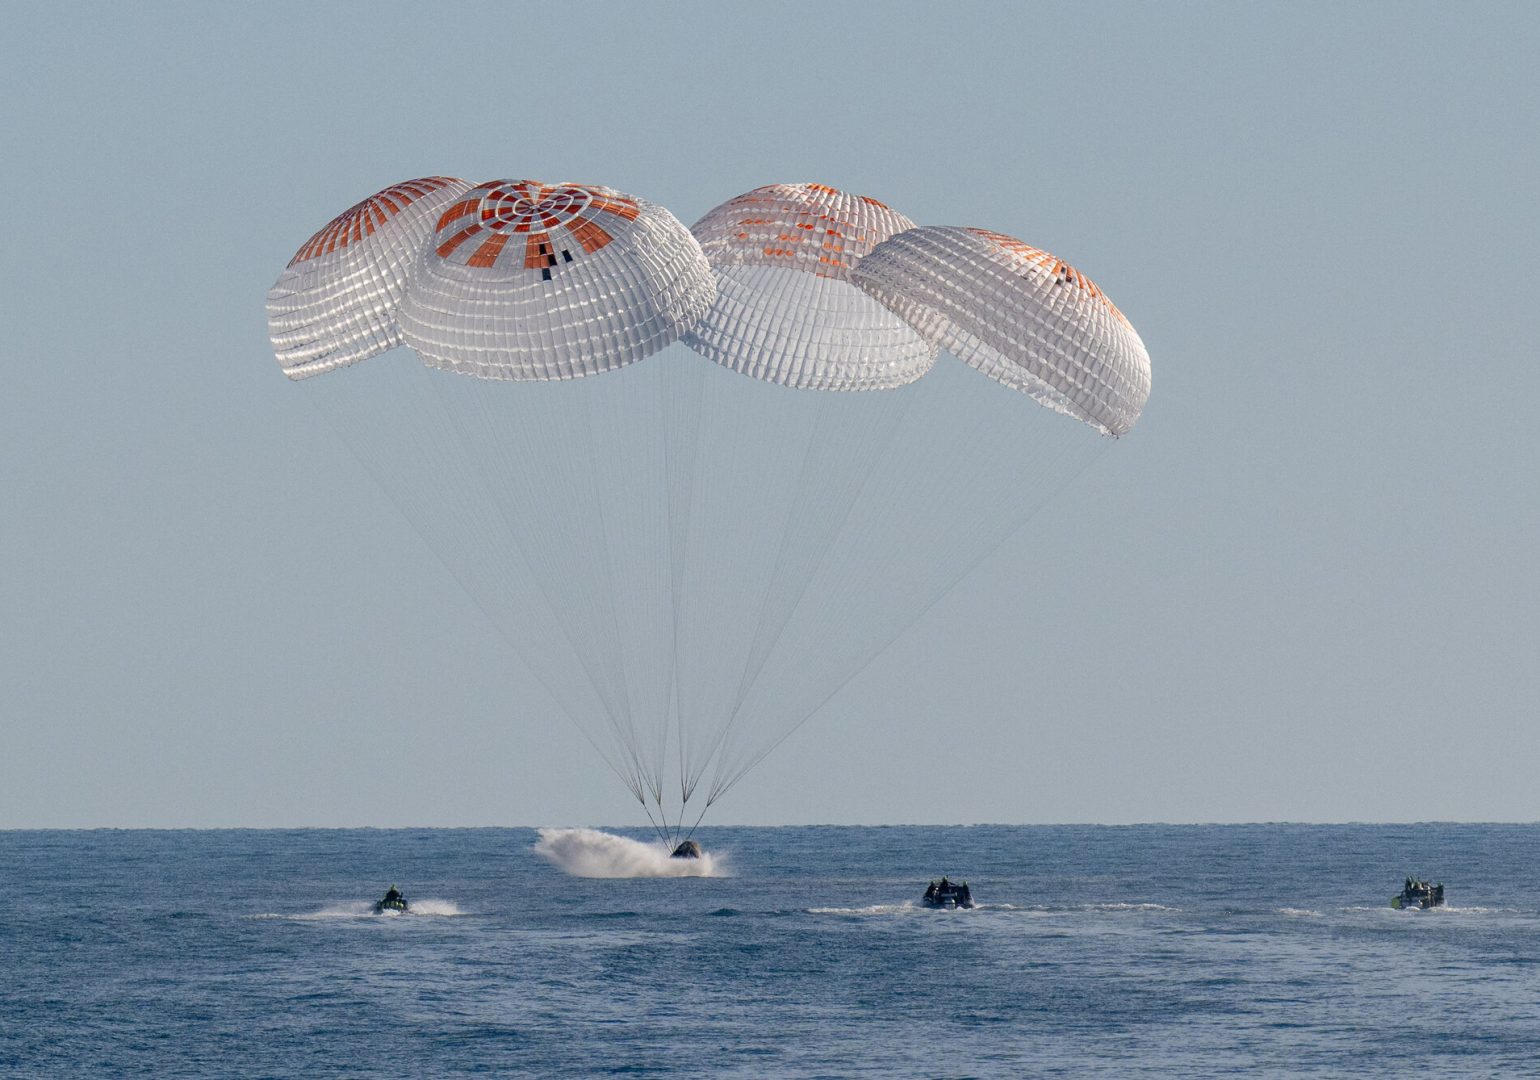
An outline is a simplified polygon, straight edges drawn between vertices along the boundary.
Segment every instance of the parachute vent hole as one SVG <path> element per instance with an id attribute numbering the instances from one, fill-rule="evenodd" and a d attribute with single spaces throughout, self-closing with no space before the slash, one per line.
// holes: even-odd
<path id="1" fill-rule="evenodd" d="M 549 267 L 544 267 L 541 272 L 543 281 L 548 281 L 552 280 L 552 275 Z"/>
<path id="2" fill-rule="evenodd" d="M 571 253 L 568 249 L 562 249 L 562 254 L 564 261 L 569 263 L 573 261 Z"/>

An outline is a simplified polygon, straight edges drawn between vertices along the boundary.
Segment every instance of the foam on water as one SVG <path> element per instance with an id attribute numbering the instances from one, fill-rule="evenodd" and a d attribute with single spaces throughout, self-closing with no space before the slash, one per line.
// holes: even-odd
<path id="1" fill-rule="evenodd" d="M 1151 902 L 1138 903 L 1128 902 L 1102 902 L 1082 905 L 1082 910 L 1095 911 L 1148 911 L 1177 912 L 1182 909 Z"/>
<path id="2" fill-rule="evenodd" d="M 702 877 L 722 876 L 725 872 L 725 859 L 704 850 L 699 858 L 672 858 L 670 849 L 661 842 L 645 842 L 589 828 L 541 828 L 534 848 L 535 852 L 572 876 L 591 878 Z"/>
<path id="3" fill-rule="evenodd" d="M 1124 903 L 1120 902 L 1096 903 L 1067 906 L 1020 905 L 1007 902 L 977 903 L 973 909 L 930 909 L 915 901 L 905 901 L 897 903 L 883 903 L 854 907 L 817 907 L 806 909 L 808 914 L 847 916 L 886 916 L 920 914 L 931 916 L 951 913 L 972 914 L 991 914 L 1038 918 L 1114 913 L 1163 912 L 1178 913 L 1180 909 L 1152 903 Z"/>
<path id="4" fill-rule="evenodd" d="M 316 911 L 298 914 L 264 913 L 250 916 L 259 919 L 279 919 L 295 921 L 382 919 L 420 917 L 452 917 L 466 914 L 452 901 L 429 898 L 409 901 L 410 911 L 405 913 L 394 911 L 375 912 L 372 900 L 347 901 L 328 905 Z"/>
<path id="5" fill-rule="evenodd" d="M 859 916 L 878 916 L 907 914 L 922 911 L 920 907 L 912 901 L 899 903 L 879 904 L 857 907 L 824 907 L 807 909 L 809 914 L 824 915 Z"/>
<path id="6" fill-rule="evenodd" d="M 1499 913 L 1510 914 L 1523 914 L 1523 909 L 1507 907 L 1441 905 L 1429 908 L 1408 907 L 1399 911 L 1386 903 L 1370 905 L 1345 905 L 1340 910 L 1351 912 L 1391 913 L 1400 916 L 1416 915 L 1441 916 L 1476 915 Z"/>

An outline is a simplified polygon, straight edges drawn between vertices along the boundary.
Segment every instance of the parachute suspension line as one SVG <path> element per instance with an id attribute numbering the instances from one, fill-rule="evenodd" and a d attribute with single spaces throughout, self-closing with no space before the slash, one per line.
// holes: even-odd
<path id="1" fill-rule="evenodd" d="M 672 356 L 667 352 L 656 360 L 665 375 L 659 380 L 663 406 L 660 412 L 665 434 L 665 497 L 668 503 L 667 536 L 670 571 L 671 656 L 669 677 L 671 718 L 678 758 L 681 811 L 690 794 L 686 779 L 686 752 L 679 701 L 681 602 L 689 550 L 690 524 L 693 513 L 695 478 L 701 435 L 703 409 L 701 402 L 705 370 L 702 360 L 692 352 L 674 350 Z M 676 437 L 687 425 L 693 433 L 686 445 L 689 451 L 686 476 L 679 478 L 680 455 Z M 671 407 L 686 409 L 686 419 L 681 421 Z"/>
<path id="2" fill-rule="evenodd" d="M 588 454 L 587 467 L 581 470 L 587 477 L 587 486 L 598 522 L 597 535 L 599 542 L 595 558 L 603 575 L 601 610 L 607 610 L 609 626 L 612 632 L 612 667 L 619 681 L 620 714 L 626 726 L 622 738 L 641 779 L 656 796 L 656 785 L 645 780 L 649 772 L 641 758 L 640 742 L 637 735 L 626 671 L 624 637 L 617 612 L 612 558 L 613 548 L 603 497 L 597 487 L 597 461 L 593 455 L 594 437 L 593 413 L 596 407 L 593 398 L 611 384 L 596 381 L 587 385 L 572 385 L 570 389 L 583 396 L 584 436 L 580 446 Z M 613 373 L 617 378 L 623 373 Z"/>
<path id="3" fill-rule="evenodd" d="M 584 444 L 589 451 L 589 467 L 586 471 L 597 514 L 605 585 L 611 624 L 615 637 L 615 660 L 620 681 L 621 701 L 627 704 L 623 711 L 634 757 L 638 755 L 634 716 L 629 705 L 631 698 L 625 661 L 625 640 L 617 607 L 614 571 L 613 567 L 614 539 L 610 532 L 604 497 L 598 489 L 598 462 L 592 450 L 595 445 L 594 415 L 601 392 L 619 384 L 628 371 L 613 373 L 617 378 L 591 380 L 597 384 L 593 394 L 588 395 L 584 412 L 586 437 Z M 656 770 L 649 773 L 649 788 L 661 805 L 661 790 Z"/>
<path id="4" fill-rule="evenodd" d="M 667 825 L 667 811 L 664 805 L 661 786 L 654 791 L 654 802 L 658 809 L 660 819 Z"/>
<path id="5" fill-rule="evenodd" d="M 516 416 L 503 415 L 492 407 L 491 396 L 500 393 L 508 403 L 510 413 L 514 403 L 512 395 L 537 392 L 536 388 L 490 380 L 476 379 L 466 391 L 480 421 L 481 428 L 502 466 L 503 482 L 491 486 L 502 497 L 495 500 L 508 533 L 532 570 L 544 597 L 554 611 L 561 612 L 567 606 L 549 593 L 547 582 L 557 578 L 557 571 L 545 560 L 539 559 L 530 549 L 526 537 L 533 525 L 534 515 L 526 514 L 517 521 L 507 500 L 510 495 L 508 481 L 519 469 L 530 475 L 540 472 L 539 459 L 528 451 L 511 449 L 505 440 L 505 433 L 512 431 L 522 433 L 528 429 Z M 622 704 L 614 699 L 613 690 L 593 669 L 586 650 L 573 636 L 565 619 L 558 619 L 569 646 L 604 704 L 609 721 L 618 736 L 623 734 L 621 726 L 625 718 Z M 450 388 L 461 389 L 464 384 L 445 378 L 435 382 L 447 392 Z M 472 457 L 484 470 L 486 458 L 472 449 Z M 559 448 L 555 456 L 563 459 L 566 455 Z"/>
<path id="6" fill-rule="evenodd" d="M 756 639 L 763 626 L 772 592 L 785 563 L 793 532 L 793 526 L 806 499 L 809 485 L 808 475 L 819 433 L 827 419 L 831 397 L 827 395 L 817 395 L 815 408 L 816 418 L 802 451 L 796 486 L 797 496 L 782 527 L 772 570 L 759 604 L 756 622 Z M 748 676 L 748 667 L 740 681 L 739 698 Z"/>
<path id="7" fill-rule="evenodd" d="M 946 578 L 941 586 L 922 607 L 866 653 L 838 683 L 809 708 L 787 729 L 770 742 L 748 755 L 714 780 L 708 800 L 708 805 L 727 791 L 827 704 L 981 565 L 1019 535 L 1044 507 L 1103 457 L 1114 440 L 1102 436 L 1095 452 L 1085 457 L 1029 507 L 1026 515 L 1008 526 L 1004 534 L 968 559 L 957 571 Z M 1058 462 L 1071 455 L 1062 445 L 1052 456 Z"/>
<path id="8" fill-rule="evenodd" d="M 757 674 L 759 666 L 755 661 L 767 622 L 772 594 L 783 573 L 792 539 L 793 529 L 809 497 L 809 472 L 820 431 L 826 423 L 830 410 L 831 396 L 820 394 L 817 401 L 815 422 L 803 450 L 796 488 L 797 496 L 783 525 L 772 570 L 759 603 L 755 627 L 755 637 L 736 692 L 726 726 L 730 726 L 749 684 Z"/>
<path id="9" fill-rule="evenodd" d="M 851 515 L 853 531 L 842 539 L 833 558 L 818 577 L 786 640 L 797 643 L 790 655 L 772 658 L 736 726 L 745 736 L 734 735 L 720 757 L 713 791 L 719 795 L 827 700 L 826 688 L 844 685 L 954 585 L 973 565 L 999 546 L 1072 476 L 1055 485 L 1065 462 L 1104 452 L 1108 443 L 1087 433 L 1066 439 L 1065 421 L 1018 395 L 999 396 L 995 385 L 959 363 L 935 369 L 918 387 L 925 400 Z M 973 432 L 972 450 L 964 469 L 937 469 L 938 452 L 959 429 Z M 955 527 L 960 520 L 971 523 L 967 531 Z"/>
<path id="10" fill-rule="evenodd" d="M 766 493 L 780 490 L 772 486 L 779 454 L 760 455 L 741 450 L 723 455 L 736 465 L 728 491 Z M 730 384 L 749 403 L 774 410 L 777 416 L 789 402 L 796 409 L 809 404 L 808 392 L 774 385 L 745 382 Z M 730 718 L 724 723 L 717 714 L 711 717 L 717 730 L 706 739 L 704 753 L 699 754 L 686 781 L 685 790 L 691 794 L 719 750 L 737 701 L 728 693 L 721 700 L 712 702 L 712 709 Z M 798 463 L 795 473 L 785 473 L 800 481 L 805 477 L 819 422 L 829 399 L 822 393 L 812 397 L 813 420 L 798 453 L 791 454 L 789 459 Z M 791 535 L 799 498 L 804 494 L 802 484 L 793 482 L 784 515 L 774 514 L 779 549 L 783 550 Z M 759 634 L 769 596 L 775 582 L 774 562 L 760 594 L 755 636 Z M 738 552 L 735 559 L 711 559 L 715 563 L 749 562 L 746 552 Z M 777 422 L 762 426 L 762 430 L 780 432 L 790 425 Z M 751 639 L 743 665 L 745 671 L 752 659 L 753 645 Z M 762 463 L 761 475 L 755 476 L 750 467 L 757 461 Z M 778 505 L 772 496 L 766 494 L 763 505 L 771 507 Z M 763 475 L 763 467 L 768 467 L 773 475 L 768 478 Z M 722 663 L 731 660 L 736 667 L 736 656 L 722 658 Z M 741 598 L 747 602 L 754 593 L 750 592 Z M 739 579 L 748 577 L 746 566 Z M 751 580 L 742 587 L 753 586 Z"/>
<path id="11" fill-rule="evenodd" d="M 703 432 L 697 443 L 702 468 L 694 487 L 699 519 L 691 518 L 690 576 L 685 581 L 680 644 L 681 727 L 689 749 L 684 756 L 684 792 L 691 792 L 716 756 L 742 691 L 786 617 L 789 597 L 802 585 L 835 535 L 847 509 L 851 490 L 880 442 L 870 433 L 891 422 L 895 400 L 885 392 L 835 392 L 778 386 L 706 362 Z M 697 653 L 711 660 L 694 674 L 683 667 Z M 758 619 L 725 619 L 733 612 L 758 612 Z"/>
<path id="12" fill-rule="evenodd" d="M 762 565 L 753 555 L 753 526 L 763 524 L 785 498 L 784 481 L 774 468 L 792 432 L 789 421 L 802 418 L 781 416 L 785 403 L 796 399 L 796 391 L 757 382 L 718 366 L 706 376 L 713 395 L 703 402 L 703 413 L 711 423 L 712 445 L 702 453 L 703 463 L 728 462 L 722 485 L 713 485 L 704 504 L 705 568 L 715 571 L 714 580 L 698 601 L 698 615 L 709 616 L 715 606 L 720 611 L 744 611 L 752 577 Z M 698 633 L 697 646 L 710 650 L 714 663 L 706 681 L 697 675 L 695 682 L 707 696 L 695 717 L 682 717 L 682 722 L 703 730 L 685 788 L 692 794 L 716 752 L 717 740 L 709 736 L 728 708 L 722 679 L 730 674 L 741 649 L 744 619 L 738 618 L 725 623 L 719 617 Z M 757 403 L 770 410 L 774 420 L 750 432 L 732 403 L 736 397 L 752 409 Z M 747 513 L 733 506 L 746 496 L 755 501 L 758 514 L 748 513 L 748 530 L 736 518 Z M 746 441 L 753 433 L 768 438 L 768 447 Z"/>
<path id="13" fill-rule="evenodd" d="M 574 727 L 582 734 L 584 738 L 595 750 L 610 769 L 645 807 L 641 784 L 634 775 L 628 775 L 614 759 L 611 751 L 594 738 L 585 725 L 578 722 L 567 707 L 558 701 Z M 542 686 L 546 686 L 545 680 L 538 675 L 541 680 Z"/>
<path id="14" fill-rule="evenodd" d="M 647 595 L 653 620 L 635 650 L 643 659 L 644 674 L 651 676 L 645 708 L 653 718 L 653 761 L 654 791 L 660 814 L 664 814 L 662 794 L 670 742 L 678 743 L 676 708 L 677 693 L 679 614 L 678 610 L 679 578 L 682 573 L 683 541 L 675 518 L 688 517 L 688 507 L 677 507 L 674 473 L 685 464 L 678 462 L 674 392 L 676 365 L 668 362 L 674 358 L 666 354 L 620 372 L 624 378 L 651 381 L 632 396 L 641 402 L 650 401 L 652 409 L 640 441 L 647 453 L 633 456 L 647 472 L 631 485 L 633 499 L 641 499 L 653 527 L 646 536 L 655 543 L 643 546 L 651 590 Z M 628 581 L 625 598 L 634 601 L 638 586 L 634 574 Z M 617 413 L 628 412 L 624 395 L 617 407 Z"/>
<path id="15" fill-rule="evenodd" d="M 682 452 L 676 457 L 671 454 L 671 464 L 689 462 L 686 470 L 671 468 L 667 493 L 671 534 L 671 572 L 674 667 L 674 718 L 681 805 L 691 796 L 688 774 L 690 740 L 685 718 L 690 708 L 688 685 L 694 666 L 684 645 L 686 585 L 691 581 L 698 545 L 694 534 L 699 526 L 698 488 L 701 481 L 707 390 L 706 373 L 693 353 L 680 357 L 675 350 L 670 369 L 678 386 L 688 391 L 688 398 L 676 391 L 669 400 L 684 407 L 688 414 L 681 423 L 676 412 L 669 422 L 672 447 Z"/>
<path id="16" fill-rule="evenodd" d="M 465 378 L 457 375 L 433 379 L 430 373 L 430 383 L 442 396 L 454 388 L 468 394 L 492 448 L 497 452 L 499 464 L 517 460 L 503 441 L 503 429 L 523 427 L 506 421 L 510 418 L 495 416 L 487 398 L 494 392 L 517 393 L 526 388 L 516 385 L 505 385 L 499 381 L 476 379 L 468 392 L 460 383 L 450 381 Z M 523 537 L 528 521 L 514 521 L 503 498 L 494 497 L 500 492 L 506 493 L 506 484 L 494 482 L 487 474 L 487 459 L 470 440 L 463 422 L 458 431 L 465 446 L 467 459 L 475 463 L 489 491 L 494 493 L 493 502 L 502 518 L 508 534 L 514 541 L 518 551 L 532 570 L 538 570 L 538 561 L 527 548 Z M 567 630 L 565 620 L 558 620 L 571 648 L 596 692 L 604 703 L 613 723 L 618 723 L 615 706 L 603 689 L 603 682 L 590 666 L 585 653 Z M 547 603 L 557 612 L 562 607 L 546 590 L 544 577 L 537 572 L 534 576 Z"/>
<path id="17" fill-rule="evenodd" d="M 694 823 L 683 837 L 683 841 L 688 841 L 699 826 L 707 810 L 711 805 L 714 799 L 708 799 Z M 681 816 L 681 826 L 682 824 L 682 814 Z"/>
<path id="18" fill-rule="evenodd" d="M 920 436 L 927 434 L 927 415 L 911 416 L 915 401 L 929 401 L 926 387 L 911 385 L 886 391 L 830 396 L 830 405 L 843 408 L 839 423 L 831 427 L 837 441 L 820 449 L 816 460 L 844 466 L 831 471 L 837 482 L 817 505 L 825 511 L 822 517 L 803 523 L 817 541 L 798 554 L 801 563 L 781 589 L 781 610 L 772 625 L 773 632 L 758 642 L 750 677 L 745 679 L 723 733 L 711 799 L 722 795 L 720 778 L 741 755 L 732 749 L 742 739 L 759 737 L 742 733 L 750 695 L 774 694 L 777 681 L 773 674 L 768 688 L 760 686 L 767 666 L 775 667 L 782 644 L 794 642 L 793 657 L 809 648 L 824 652 L 827 626 L 810 634 L 808 624 L 817 625 L 818 604 L 809 614 L 804 603 L 817 592 L 821 604 L 825 593 L 840 591 L 841 567 L 853 560 L 859 565 L 871 562 L 872 536 L 878 537 L 877 549 L 907 542 L 908 523 L 883 529 L 883 514 L 892 515 L 891 506 L 907 505 L 907 499 L 874 500 L 868 491 L 884 466 L 891 472 L 893 456 L 917 441 L 904 427 L 907 420 L 921 426 Z M 845 589 L 847 603 L 829 606 L 836 623 L 843 623 L 869 604 L 867 596 Z M 755 715 L 749 729 L 759 733 L 768 727 L 774 738 L 775 718 Z M 881 576 L 874 583 L 878 592 L 893 592 L 893 582 Z M 809 690 L 822 685 L 815 673 L 808 672 Z M 867 517 L 879 524 L 861 529 Z M 905 436 L 895 448 L 900 432 Z"/>
<path id="19" fill-rule="evenodd" d="M 764 668 L 766 662 L 775 652 L 787 627 L 796 614 L 810 586 L 837 545 L 878 464 L 886 455 L 915 398 L 905 388 L 884 393 L 881 401 L 898 401 L 896 408 L 885 409 L 880 417 L 886 430 L 870 449 L 863 467 L 859 469 L 854 491 L 847 499 L 836 501 L 837 511 L 829 538 L 816 549 L 816 561 L 811 570 L 802 575 L 784 615 L 777 622 L 767 641 L 760 648 L 757 640 L 752 669 L 746 668 L 731 714 L 722 733 L 724 740 L 741 712 L 743 703 Z"/>
<path id="20" fill-rule="evenodd" d="M 379 465 L 385 454 L 363 452 L 363 437 L 367 434 L 378 440 L 377 451 L 392 448 L 426 452 L 430 447 L 450 445 L 440 437 L 422 438 L 427 430 L 418 405 L 428 401 L 436 405 L 441 434 L 451 426 L 441 404 L 430 395 L 412 398 L 404 414 L 383 417 L 354 386 L 340 384 L 345 377 L 368 382 L 400 381 L 394 372 L 404 369 L 422 378 L 427 372 L 414 356 L 400 355 L 376 360 L 365 377 L 360 367 L 332 373 L 316 383 L 328 389 L 315 389 L 303 395 L 309 406 L 325 423 L 438 562 L 573 725 L 581 731 L 605 763 L 634 795 L 638 793 L 637 783 L 606 748 L 593 739 L 541 666 L 532 662 L 490 604 L 491 597 L 503 592 L 474 586 L 467 576 L 467 568 L 447 558 L 442 547 L 427 534 L 426 526 L 433 518 L 424 507 L 410 506 L 384 478 L 390 472 Z M 450 498 L 439 509 L 458 516 L 451 532 L 475 536 L 472 507 L 485 510 L 490 498 Z M 417 424 L 417 437 L 391 424 L 391 420 Z M 444 484 L 452 484 L 459 474 L 447 468 L 440 471 Z M 342 406 L 365 410 L 359 415 L 334 411 Z M 356 429 L 342 423 L 344 415 L 360 422 Z M 488 491 L 484 471 L 473 474 L 482 481 L 483 495 Z"/>
<path id="21" fill-rule="evenodd" d="M 679 809 L 679 813 L 674 832 L 674 836 L 677 840 L 682 829 L 687 800 L 682 800 Z M 704 814 L 704 807 L 701 813 Z"/>
<path id="22" fill-rule="evenodd" d="M 668 596 L 669 616 L 667 673 L 664 678 L 664 698 L 660 704 L 658 757 L 660 783 L 662 778 L 663 762 L 667 759 L 669 739 L 671 732 L 677 671 L 678 626 L 677 593 L 674 580 L 675 574 L 673 507 L 669 501 L 664 512 L 664 530 L 665 551 L 668 562 Z M 672 490 L 671 445 L 668 405 L 668 380 L 662 370 L 661 357 L 654 361 L 661 371 L 656 381 L 657 396 L 656 414 L 659 419 L 659 437 L 661 441 L 663 474 L 663 496 L 668 499 Z M 662 807 L 660 791 L 659 805 L 661 814 Z"/>
<path id="23" fill-rule="evenodd" d="M 604 715 L 628 766 L 622 778 L 635 797 L 642 799 L 644 768 L 636 757 L 633 740 L 625 736 L 631 722 L 608 684 L 592 667 L 588 650 L 580 646 L 564 614 L 568 606 L 549 591 L 549 583 L 561 579 L 557 569 L 531 549 L 533 539 L 528 535 L 539 516 L 528 514 L 516 521 L 509 503 L 515 478 L 534 483 L 552 458 L 571 470 L 566 445 L 545 442 L 543 455 L 530 436 L 531 429 L 554 407 L 551 401 L 535 401 L 536 396 L 556 388 L 541 384 L 519 384 L 432 371 L 422 368 L 447 415 L 454 421 L 456 434 L 466 459 L 475 466 L 503 523 L 503 532 L 525 563 L 543 601 L 557 617 L 553 619 L 602 706 Z M 469 413 L 479 421 L 480 440 L 475 439 L 461 411 L 453 407 L 452 394 L 470 401 Z M 520 451 L 510 447 L 505 437 L 511 435 L 524 437 L 525 446 Z M 500 482 L 494 481 L 486 470 L 494 462 L 500 466 Z M 574 722 L 597 747 L 598 741 L 586 732 L 587 725 L 575 718 Z M 494 394 L 503 408 L 494 408 Z M 494 562 L 500 550 L 491 552 Z"/>
<path id="24" fill-rule="evenodd" d="M 600 494 L 613 579 L 622 586 L 610 590 L 623 630 L 627 671 L 635 673 L 628 688 L 634 692 L 633 707 L 648 738 L 649 776 L 656 803 L 666 823 L 663 792 L 672 719 L 675 627 L 672 615 L 673 567 L 670 549 L 671 510 L 666 497 L 670 447 L 666 421 L 666 368 L 653 358 L 607 376 L 601 399 L 607 411 L 590 415 L 596 440 L 608 433 L 624 432 L 627 450 L 593 471 L 596 478 L 603 476 L 612 485 Z"/>
<path id="25" fill-rule="evenodd" d="M 679 715 L 682 802 L 689 800 L 710 756 L 701 754 L 701 736 L 722 712 L 717 690 L 726 661 L 734 653 L 742 622 L 728 617 L 740 610 L 741 578 L 757 569 L 748 548 L 753 538 L 746 515 L 739 508 L 746 493 L 756 506 L 771 498 L 750 472 L 755 446 L 745 441 L 756 434 L 774 444 L 780 433 L 773 425 L 754 425 L 730 402 L 752 400 L 750 393 L 764 388 L 753 381 L 701 358 L 691 357 L 701 384 L 690 487 L 687 552 L 680 584 Z"/>
<path id="26" fill-rule="evenodd" d="M 642 807 L 650 823 L 662 842 L 667 846 L 670 842 L 669 836 L 653 817 L 651 810 L 648 806 L 645 799 L 640 799 Z M 666 818 L 664 823 L 666 826 Z"/>
<path id="27" fill-rule="evenodd" d="M 940 590 L 933 594 L 919 611 L 907 619 L 874 647 L 868 650 L 830 690 L 810 706 L 797 710 L 800 714 L 794 722 L 771 741 L 738 757 L 724 756 L 722 768 L 711 789 L 713 799 L 725 793 L 827 704 L 954 589 L 965 578 L 984 561 L 1000 549 L 1036 512 L 1035 508 L 1019 527 L 969 561 L 962 570 L 945 583 Z M 1082 466 L 1075 474 L 1082 472 L 1086 466 Z"/>

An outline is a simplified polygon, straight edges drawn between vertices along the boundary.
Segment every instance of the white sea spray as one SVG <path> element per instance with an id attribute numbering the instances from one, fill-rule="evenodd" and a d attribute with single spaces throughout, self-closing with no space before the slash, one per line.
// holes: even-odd
<path id="1" fill-rule="evenodd" d="M 703 851 L 699 858 L 672 858 L 668 846 L 660 842 L 646 842 L 589 828 L 542 828 L 533 850 L 571 876 L 594 878 L 690 877 L 721 877 L 726 870 L 723 856 Z"/>

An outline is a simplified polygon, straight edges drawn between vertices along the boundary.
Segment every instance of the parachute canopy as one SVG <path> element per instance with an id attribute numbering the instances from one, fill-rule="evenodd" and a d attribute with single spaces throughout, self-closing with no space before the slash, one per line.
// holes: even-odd
<path id="1" fill-rule="evenodd" d="M 664 208 L 606 187 L 502 179 L 482 184 L 451 204 L 438 219 L 435 234 L 407 288 L 398 316 L 403 338 L 430 365 L 482 377 L 525 381 L 573 378 L 609 370 L 640 359 L 677 340 L 703 313 L 715 293 L 709 267 L 690 233 Z"/>
<path id="2" fill-rule="evenodd" d="M 850 283 L 850 271 L 874 246 L 915 223 L 876 200 L 817 184 L 776 184 L 754 189 L 711 210 L 691 228 L 717 276 L 717 300 L 685 338 L 687 344 L 716 363 L 766 381 L 804 389 L 839 390 L 891 389 L 922 376 L 934 362 L 937 350 L 915 328 Z"/>
<path id="3" fill-rule="evenodd" d="M 984 230 L 921 227 L 876 200 L 815 184 L 770 184 L 725 202 L 687 230 L 663 207 L 603 186 L 504 179 L 478 185 L 435 177 L 390 187 L 343 214 L 302 248 L 267 298 L 274 351 L 288 376 L 306 381 L 326 417 L 519 657 L 673 842 L 680 840 L 692 797 L 709 807 L 1109 445 L 1132 426 L 1149 392 L 1149 359 L 1135 331 L 1091 281 L 1036 248 Z M 356 363 L 404 342 L 417 352 Z"/>
<path id="4" fill-rule="evenodd" d="M 279 363 L 290 378 L 301 379 L 369 358 L 402 343 L 394 317 L 404 292 L 408 273 L 415 265 L 442 209 L 470 187 L 462 181 L 451 177 L 428 177 L 395 184 L 365 199 L 332 220 L 300 248 L 268 294 L 267 306 L 272 344 Z"/>
<path id="5" fill-rule="evenodd" d="M 934 342 L 991 377 L 1108 434 L 1121 435 L 1131 429 L 1150 393 L 1150 363 L 1143 343 L 1126 318 L 1090 279 L 1049 254 L 1003 234 L 973 228 L 926 227 L 907 230 L 883 242 L 852 270 L 852 279 Z"/>

